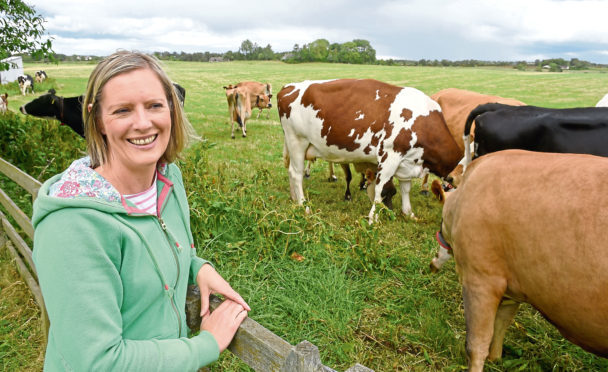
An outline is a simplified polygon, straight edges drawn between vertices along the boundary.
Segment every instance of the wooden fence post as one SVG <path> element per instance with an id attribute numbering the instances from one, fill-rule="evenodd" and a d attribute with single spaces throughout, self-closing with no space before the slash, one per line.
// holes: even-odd
<path id="1" fill-rule="evenodd" d="M 334 370 L 325 366 L 321 363 L 318 347 L 306 340 L 293 347 L 286 359 L 284 364 L 280 370 L 280 372 L 337 372 Z"/>

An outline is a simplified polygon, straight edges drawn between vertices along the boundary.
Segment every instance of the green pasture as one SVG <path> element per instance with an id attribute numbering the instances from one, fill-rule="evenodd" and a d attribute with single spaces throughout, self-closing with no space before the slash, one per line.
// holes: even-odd
<path id="1" fill-rule="evenodd" d="M 290 200 L 288 176 L 282 160 L 283 136 L 276 108 L 276 95 L 283 85 L 294 81 L 342 78 L 373 78 L 397 85 L 415 87 L 430 95 L 441 89 L 453 87 L 522 100 L 529 104 L 556 108 L 592 106 L 608 91 L 608 74 L 603 71 L 544 73 L 501 68 L 398 67 L 327 64 L 285 64 L 278 62 L 244 62 L 210 63 L 164 62 L 170 77 L 186 89 L 185 111 L 203 140 L 190 147 L 180 162 L 189 196 L 192 224 L 199 255 L 214 262 L 218 270 L 252 306 L 250 317 L 294 345 L 306 339 L 319 347 L 324 364 L 341 371 L 358 362 L 377 371 L 459 371 L 466 368 L 465 331 L 461 293 L 452 260 L 439 274 L 430 274 L 428 267 L 437 247 L 433 237 L 441 221 L 441 205 L 431 197 L 418 194 L 420 182 L 415 180 L 410 197 L 418 222 L 400 216 L 400 195 L 395 196 L 395 211 L 381 210 L 379 223 L 369 226 L 366 218 L 371 205 L 365 193 L 357 190 L 358 175 L 353 182 L 353 201 L 343 201 L 344 177 L 338 166 L 338 182 L 328 183 L 327 164 L 318 160 L 304 186 L 312 213 L 307 214 Z M 488 371 L 584 371 L 608 369 L 608 361 L 594 356 L 565 341 L 545 319 L 528 305 L 522 307 L 506 336 L 503 361 L 485 364 Z M 35 306 L 6 253 L 0 251 L 0 371 L 41 370 L 43 351 Z M 84 141 L 53 120 L 23 119 L 24 127 L 1 129 L 15 134 L 0 133 L 2 141 L 14 141 L 16 145 L 0 144 L 0 156 L 10 159 L 43 182 L 84 150 Z M 248 138 L 231 139 L 224 85 L 246 80 L 272 82 L 274 95 L 270 116 L 248 121 Z M 51 79 L 36 94 L 53 87 L 61 96 L 83 95 L 92 64 L 27 64 L 24 71 L 32 75 L 43 68 Z M 248 371 L 248 367 L 227 352 L 210 369 L 214 371 Z M 14 85 L 0 87 L 0 92 L 9 91 L 9 108 L 14 112 L 33 96 L 21 97 Z M 16 127 L 20 114 L 9 120 Z"/>

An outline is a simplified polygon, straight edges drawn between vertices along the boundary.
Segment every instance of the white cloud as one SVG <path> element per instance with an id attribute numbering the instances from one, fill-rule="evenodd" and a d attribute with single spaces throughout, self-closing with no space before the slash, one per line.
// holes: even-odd
<path id="1" fill-rule="evenodd" d="M 107 54 L 118 48 L 146 50 L 195 51 L 221 52 L 238 49 L 243 40 L 248 39 L 262 46 L 271 45 L 274 51 L 288 51 L 297 43 L 301 45 L 322 38 L 339 43 L 358 38 L 369 40 L 379 56 L 415 59 L 460 59 L 515 60 L 558 53 L 583 59 L 587 56 L 608 60 L 604 51 L 608 42 L 608 22 L 604 21 L 608 8 L 608 1 L 594 0 L 512 0 L 507 2 L 495 0 L 421 0 L 337 1 L 315 0 L 305 1 L 285 0 L 213 2 L 190 0 L 159 1 L 89 0 L 29 0 L 47 20 L 46 30 L 55 37 L 54 49 L 59 53 L 70 54 L 84 53 Z"/>

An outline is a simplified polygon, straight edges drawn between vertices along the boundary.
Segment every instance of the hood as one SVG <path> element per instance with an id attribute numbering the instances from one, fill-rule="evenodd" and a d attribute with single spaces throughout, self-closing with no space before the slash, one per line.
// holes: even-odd
<path id="1" fill-rule="evenodd" d="M 57 210 L 65 208 L 93 208 L 108 213 L 118 213 L 127 214 L 134 211 L 130 207 L 135 207 L 132 203 L 125 200 L 117 190 L 104 178 L 90 167 L 90 160 L 88 156 L 74 161 L 64 172 L 54 176 L 43 183 L 34 204 L 32 220 L 33 227 L 36 228 L 37 224 L 49 214 Z M 164 164 L 159 166 L 158 170 L 161 175 L 165 174 L 167 166 Z"/>

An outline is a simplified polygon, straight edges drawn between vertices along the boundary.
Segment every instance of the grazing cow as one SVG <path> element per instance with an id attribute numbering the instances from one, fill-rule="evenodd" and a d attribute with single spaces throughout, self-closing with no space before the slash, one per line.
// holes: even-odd
<path id="1" fill-rule="evenodd" d="M 376 204 L 382 202 L 381 194 L 385 184 L 394 176 L 399 180 L 402 198 L 402 214 L 414 218 L 409 198 L 412 178 L 419 177 L 430 171 L 444 178 L 457 164 L 461 157 L 459 149 L 448 130 L 438 104 L 417 89 L 399 87 L 369 79 L 359 80 L 341 79 L 329 81 L 307 81 L 285 85 L 278 95 L 278 107 L 285 138 L 284 149 L 285 164 L 289 169 L 290 188 L 291 198 L 301 204 L 305 201 L 302 185 L 305 159 L 319 158 L 338 163 L 369 163 L 377 165 L 376 181 L 369 186 L 375 194 L 369 216 L 370 223 L 374 220 Z"/>
<path id="2" fill-rule="evenodd" d="M 56 119 L 60 121 L 62 125 L 67 125 L 79 135 L 84 138 L 84 126 L 82 116 L 82 103 L 85 96 L 67 97 L 57 96 L 55 89 L 50 89 L 46 94 L 42 95 L 28 103 L 21 106 L 20 111 L 24 114 L 39 117 L 43 117 Z M 173 83 L 176 89 L 177 94 L 183 107 L 185 94 L 185 89 L 180 86 L 176 83 Z"/>
<path id="3" fill-rule="evenodd" d="M 273 96 L 272 91 L 272 87 L 270 83 L 263 83 L 252 81 L 239 82 L 241 83 L 236 84 L 236 87 L 242 87 L 246 89 L 251 93 L 259 95 L 267 95 L 270 99 Z M 268 106 L 262 107 L 258 107 L 258 113 L 256 119 L 259 119 L 263 109 L 267 110 L 266 118 L 269 119 L 269 113 L 272 106 L 270 103 Z"/>
<path id="4" fill-rule="evenodd" d="M 608 260 L 599 248 L 608 238 L 608 195 L 605 182 L 608 177 L 608 159 L 592 155 L 576 154 L 543 153 L 518 150 L 506 150 L 483 156 L 472 163 L 467 171 L 462 186 L 447 195 L 443 209 L 443 222 L 438 236 L 442 246 L 451 246 L 462 288 L 466 326 L 466 345 L 470 371 L 482 371 L 485 358 L 493 360 L 501 358 L 504 335 L 521 302 L 529 303 L 557 328 L 566 339 L 588 351 L 608 358 L 608 301 L 604 296 L 608 283 Z"/>
<path id="5" fill-rule="evenodd" d="M 40 83 L 47 79 L 47 75 L 45 71 L 41 70 L 35 73 L 35 78 L 36 82 Z"/>
<path id="6" fill-rule="evenodd" d="M 85 96 L 67 97 L 57 96 L 55 89 L 50 89 L 47 94 L 42 95 L 28 103 L 21 106 L 20 111 L 24 114 L 39 117 L 51 118 L 59 120 L 62 125 L 67 125 L 79 135 L 84 138 L 84 132 L 82 114 L 82 103 Z"/>
<path id="7" fill-rule="evenodd" d="M 500 104 L 484 104 L 472 110 L 467 119 L 464 132 L 465 154 L 465 168 L 471 162 L 470 137 L 472 122 L 476 121 L 474 146 L 475 150 L 475 158 L 493 152 L 508 149 L 520 149 L 544 152 L 575 153 L 608 156 L 608 108 L 598 107 L 562 109 L 553 109 L 531 106 L 512 106 Z"/>
<path id="8" fill-rule="evenodd" d="M 443 115 L 449 130 L 464 156 L 464 149 L 463 136 L 466 120 L 470 112 L 479 105 L 489 103 L 500 103 L 508 105 L 519 106 L 526 105 L 522 102 L 511 98 L 505 98 L 497 96 L 481 94 L 476 92 L 454 88 L 448 88 L 431 95 L 432 99 L 438 102 L 441 107 Z M 462 179 L 463 167 L 460 163 L 446 179 L 454 186 L 458 186 Z M 422 187 L 422 192 L 425 194 L 428 177 L 425 176 Z M 471 132 L 474 132 L 474 124 L 473 122 Z"/>
<path id="9" fill-rule="evenodd" d="M 231 138 L 235 139 L 234 130 L 234 122 L 236 121 L 241 128 L 243 137 L 246 137 L 246 122 L 251 116 L 253 106 L 259 108 L 271 107 L 270 96 L 264 93 L 256 93 L 252 91 L 249 86 L 237 86 L 229 85 L 224 87 L 228 105 L 231 125 Z"/>
<path id="10" fill-rule="evenodd" d="M 608 94 L 606 94 L 596 105 L 596 107 L 608 107 Z"/>
<path id="11" fill-rule="evenodd" d="M 18 82 L 22 95 L 24 95 L 25 96 L 28 90 L 33 94 L 34 92 L 34 81 L 33 79 L 30 75 L 26 74 L 25 75 L 21 75 L 17 77 Z"/>
<path id="12" fill-rule="evenodd" d="M 3 95 L 0 95 L 0 114 L 5 114 L 8 110 L 8 101 L 7 96 L 8 98 L 8 93 L 4 93 Z"/>

